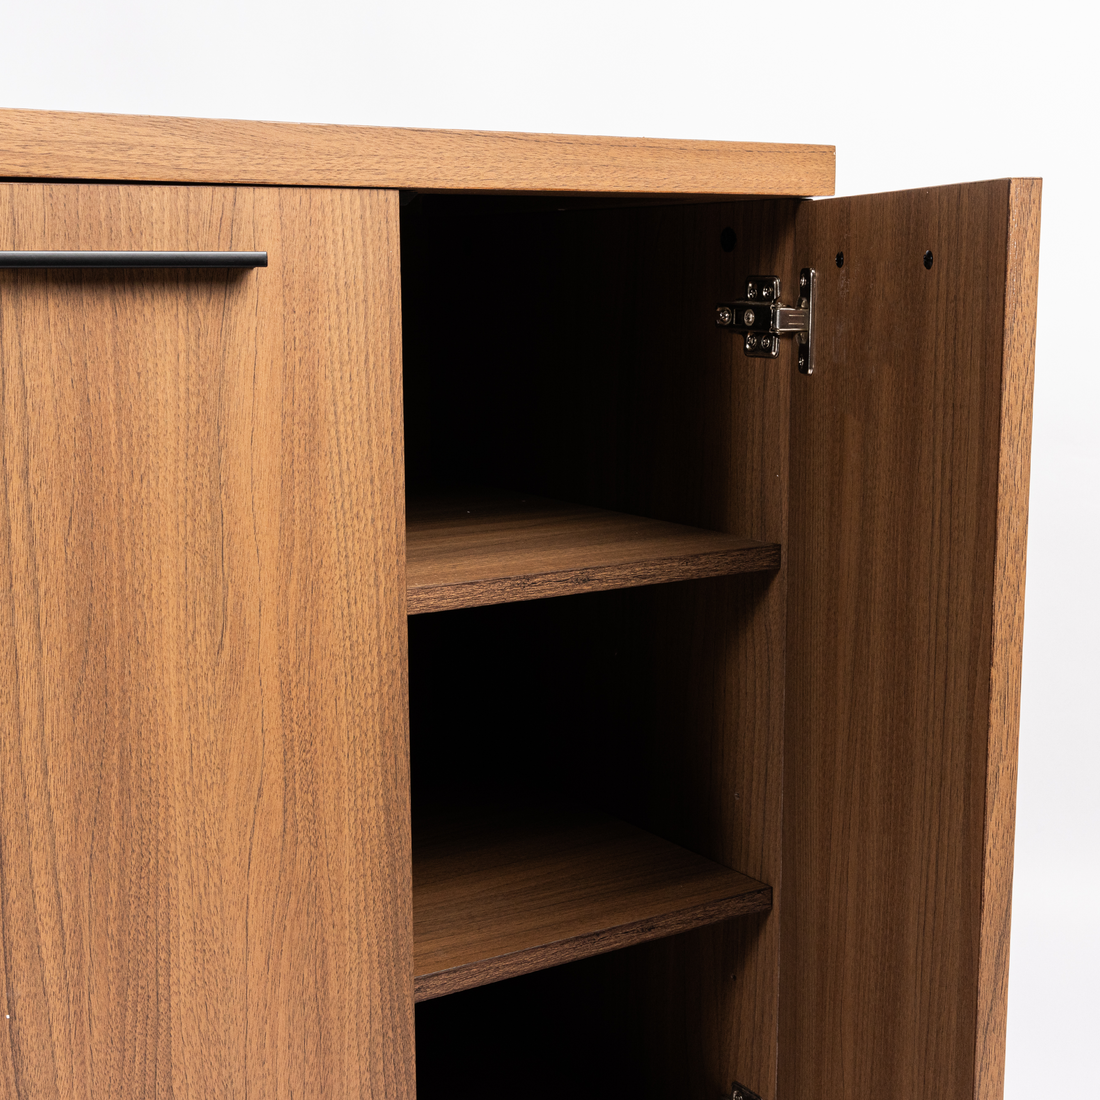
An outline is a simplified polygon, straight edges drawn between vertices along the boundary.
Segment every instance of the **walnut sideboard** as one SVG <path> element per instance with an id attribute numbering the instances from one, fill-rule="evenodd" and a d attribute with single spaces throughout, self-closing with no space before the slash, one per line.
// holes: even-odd
<path id="1" fill-rule="evenodd" d="M 789 1100 L 996 1100 L 1002 1093 L 1041 183 L 1023 178 L 834 200 L 830 147 L 317 126 L 6 110 L 0 114 L 0 1090 L 3 1100 L 372 1100 L 539 1097 Z"/>

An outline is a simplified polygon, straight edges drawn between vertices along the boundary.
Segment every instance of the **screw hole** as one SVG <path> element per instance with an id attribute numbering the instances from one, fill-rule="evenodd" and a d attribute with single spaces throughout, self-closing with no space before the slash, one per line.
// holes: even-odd
<path id="1" fill-rule="evenodd" d="M 844 264 L 844 255 L 843 251 L 839 251 L 836 255 L 836 264 L 837 268 L 842 268 Z"/>
<path id="2" fill-rule="evenodd" d="M 924 253 L 923 262 L 925 268 L 930 270 L 933 265 L 934 259 L 932 251 L 930 249 Z"/>
<path id="3" fill-rule="evenodd" d="M 720 241 L 722 249 L 726 252 L 732 252 L 735 248 L 737 244 L 737 233 L 730 227 L 725 227 L 720 236 Z"/>

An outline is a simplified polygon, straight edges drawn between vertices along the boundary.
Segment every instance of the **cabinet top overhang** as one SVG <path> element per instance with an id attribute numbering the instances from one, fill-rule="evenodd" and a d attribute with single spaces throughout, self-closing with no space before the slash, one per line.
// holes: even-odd
<path id="1" fill-rule="evenodd" d="M 143 181 L 182 183 L 393 188 L 436 191 L 548 194 L 721 196 L 728 195 L 830 196 L 834 190 L 836 149 L 832 146 L 633 138 L 286 123 L 1 109 L 0 114 L 0 176 L 11 178 Z"/>

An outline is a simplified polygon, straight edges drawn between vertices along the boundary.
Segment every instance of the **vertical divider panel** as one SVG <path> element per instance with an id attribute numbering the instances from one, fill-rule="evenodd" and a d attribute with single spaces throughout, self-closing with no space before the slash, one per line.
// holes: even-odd
<path id="1" fill-rule="evenodd" d="M 774 910 L 645 945 L 604 964 L 640 1006 L 636 1055 L 642 1095 L 712 1099 L 737 1080 L 768 1097 L 774 1093 L 777 1054 L 784 680 L 785 572 L 665 585 L 622 595 L 631 663 L 620 702 L 617 764 L 604 781 L 616 812 L 666 838 L 770 884 Z M 578 402 L 580 424 L 559 455 L 549 451 L 546 490 L 609 507 L 781 543 L 786 554 L 788 422 L 793 353 L 788 344 L 775 361 L 745 358 L 740 339 L 715 325 L 715 304 L 743 294 L 747 276 L 778 274 L 789 297 L 798 275 L 793 248 L 797 201 L 772 200 L 645 207 L 566 214 L 557 316 L 573 319 L 559 329 L 556 363 L 570 381 L 554 390 L 558 400 Z M 603 609 L 592 603 L 593 632 Z M 547 422 L 568 422 L 564 411 Z"/>
<path id="2" fill-rule="evenodd" d="M 32 1100 L 176 1097 L 405 1097 L 413 1095 L 413 1061 L 400 314 L 397 193 L 382 191 L 24 184 L 0 187 L 2 248 L 268 250 L 270 267 L 253 271 L 0 272 L 0 618 L 0 939 L 0 1091 Z"/>

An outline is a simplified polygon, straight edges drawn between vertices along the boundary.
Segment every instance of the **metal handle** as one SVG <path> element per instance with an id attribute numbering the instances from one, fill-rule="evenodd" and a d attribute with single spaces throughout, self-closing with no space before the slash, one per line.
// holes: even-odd
<path id="1" fill-rule="evenodd" d="M 159 251 L 92 251 L 0 251 L 0 269 L 106 268 L 110 269 L 197 268 L 254 268 L 268 266 L 267 252 Z"/>

